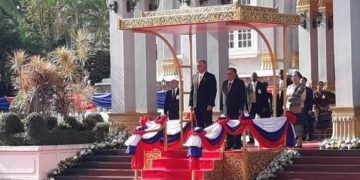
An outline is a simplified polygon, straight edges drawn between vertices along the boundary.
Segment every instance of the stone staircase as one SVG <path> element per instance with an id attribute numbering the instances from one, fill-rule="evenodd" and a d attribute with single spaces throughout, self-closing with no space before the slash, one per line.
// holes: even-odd
<path id="1" fill-rule="evenodd" d="M 118 179 L 116 180 L 134 179 L 134 172 L 131 168 L 131 156 L 126 155 L 123 150 L 102 150 L 94 152 L 94 155 L 90 155 L 85 157 L 74 167 L 67 170 L 64 175 L 55 177 L 56 180 L 113 180 Z M 161 158 L 152 160 L 152 169 L 143 170 L 139 176 L 144 180 L 157 179 L 191 179 L 191 172 L 189 169 L 189 158 L 186 156 L 187 152 L 183 150 L 178 151 L 173 151 L 161 152 Z M 204 152 L 203 156 L 200 160 L 200 170 L 196 170 L 196 179 L 203 179 L 205 172 L 213 170 L 215 161 L 222 159 L 222 153 L 218 150 L 213 152 Z"/>
<path id="2" fill-rule="evenodd" d="M 99 150 L 94 153 L 94 155 L 90 155 L 83 158 L 76 167 L 71 168 L 67 170 L 63 176 L 58 176 L 54 178 L 57 180 L 116 180 L 127 180 L 134 179 L 134 172 L 131 168 L 131 156 L 124 154 L 125 150 Z"/>
<path id="3" fill-rule="evenodd" d="M 276 179 L 283 180 L 293 179 L 302 180 L 300 179 L 307 180 L 323 179 L 328 180 L 356 180 L 360 179 L 360 150 L 301 150 L 300 152 L 301 156 L 295 159 L 294 165 L 285 168 L 285 171 L 279 173 Z"/>

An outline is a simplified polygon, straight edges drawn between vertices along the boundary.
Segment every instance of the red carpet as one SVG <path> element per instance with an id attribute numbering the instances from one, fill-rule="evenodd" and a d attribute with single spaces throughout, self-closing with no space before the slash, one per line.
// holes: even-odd
<path id="1" fill-rule="evenodd" d="M 151 179 L 155 178 L 166 179 L 191 179 L 191 170 L 189 170 L 189 159 L 186 155 L 187 152 L 185 150 L 181 151 L 175 151 L 161 152 L 163 158 L 153 160 L 153 169 L 149 170 L 142 170 L 142 179 Z M 216 160 L 221 160 L 223 152 L 219 151 L 208 152 L 204 151 L 203 156 L 200 160 L 200 170 L 196 170 L 196 179 L 202 180 L 204 176 L 204 172 L 213 170 L 214 164 Z"/>

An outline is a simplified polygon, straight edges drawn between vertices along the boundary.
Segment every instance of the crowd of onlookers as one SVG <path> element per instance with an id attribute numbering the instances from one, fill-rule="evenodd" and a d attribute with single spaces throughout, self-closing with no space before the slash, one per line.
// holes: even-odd
<path id="1" fill-rule="evenodd" d="M 297 71 L 292 74 L 291 78 L 284 80 L 283 71 L 279 70 L 279 90 L 276 94 L 276 116 L 283 116 L 284 112 L 284 107 L 296 115 L 297 120 L 294 126 L 296 137 L 296 147 L 302 147 L 302 140 L 312 140 L 315 127 L 321 130 L 325 130 L 330 125 L 331 119 L 331 114 L 330 105 L 335 103 L 335 97 L 334 93 L 324 90 L 324 82 L 318 81 L 316 90 L 306 86 L 308 80 Z M 273 94 L 268 92 L 268 84 L 259 80 L 256 72 L 252 73 L 250 83 L 246 84 L 238 77 L 236 68 L 228 68 L 226 72 L 226 78 L 223 82 L 220 91 L 220 109 L 221 113 L 232 119 L 237 119 L 242 113 L 247 113 L 253 118 L 268 118 L 273 116 Z M 215 76 L 207 71 L 207 63 L 204 59 L 197 62 L 197 72 L 193 77 L 189 101 L 190 110 L 195 113 L 195 126 L 204 128 L 212 124 L 212 111 L 215 105 L 215 101 L 217 92 L 217 85 Z M 178 81 L 172 80 L 170 89 L 166 93 L 164 109 L 164 113 L 168 115 L 170 119 L 179 119 L 179 98 Z M 233 136 L 229 135 L 227 139 L 227 149 L 237 149 L 241 147 L 241 143 L 240 136 Z M 286 98 L 286 104 L 284 104 L 284 98 Z M 250 142 L 254 140 L 251 137 Z"/>
<path id="2" fill-rule="evenodd" d="M 291 84 L 287 86 L 286 96 L 287 98 L 286 108 L 297 116 L 297 120 L 294 126 L 295 129 L 297 146 L 302 147 L 302 140 L 312 140 L 315 128 L 321 131 L 325 131 L 331 124 L 331 111 L 330 106 L 335 103 L 335 97 L 334 93 L 324 90 L 324 82 L 321 81 L 317 82 L 317 86 L 316 90 L 306 86 L 307 82 L 306 78 L 302 76 L 300 72 L 297 71 L 292 74 L 291 81 L 287 80 Z"/>

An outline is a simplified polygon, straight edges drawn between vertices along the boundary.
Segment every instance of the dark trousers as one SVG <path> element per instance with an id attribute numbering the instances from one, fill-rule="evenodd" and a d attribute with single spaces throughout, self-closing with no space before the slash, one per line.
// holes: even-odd
<path id="1" fill-rule="evenodd" d="M 249 113 L 252 119 L 255 119 L 256 114 L 257 114 L 261 117 L 259 118 L 267 118 L 271 117 L 271 113 L 270 109 L 266 109 L 265 112 L 260 105 L 256 103 L 252 103 L 250 113 Z"/>
<path id="2" fill-rule="evenodd" d="M 231 148 L 236 149 L 240 149 L 241 147 L 241 134 L 239 135 L 234 136 L 234 135 L 227 134 L 227 144 L 226 148 L 229 149 Z M 227 114 L 230 119 L 238 119 L 239 113 L 237 112 L 228 112 Z"/>
<path id="3" fill-rule="evenodd" d="M 178 120 L 179 118 L 179 111 L 169 111 L 168 115 L 169 113 L 169 120 Z"/>
<path id="4" fill-rule="evenodd" d="M 310 138 L 311 140 L 314 132 L 314 120 L 308 113 L 303 110 L 304 118 L 304 135 L 308 137 L 304 137 L 306 138 Z"/>
<path id="5" fill-rule="evenodd" d="M 212 123 L 212 111 L 207 111 L 206 107 L 196 107 L 194 110 L 196 118 L 196 127 L 200 127 L 205 128 L 211 125 Z"/>

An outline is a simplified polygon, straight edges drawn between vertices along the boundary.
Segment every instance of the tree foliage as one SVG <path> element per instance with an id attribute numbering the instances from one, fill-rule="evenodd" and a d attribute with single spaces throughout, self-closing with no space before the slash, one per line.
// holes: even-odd
<path id="1" fill-rule="evenodd" d="M 109 49 L 109 20 L 108 9 L 105 0 L 0 0 L 0 67 L 2 71 L 5 71 L 9 53 L 16 49 L 23 49 L 30 54 L 39 54 L 44 56 L 49 52 L 60 46 L 70 47 L 76 43 L 72 35 L 80 29 L 85 29 L 90 35 L 89 43 L 93 49 Z M 0 72 L 0 74 L 6 74 L 9 72 Z"/>
<path id="2" fill-rule="evenodd" d="M 81 82 L 82 78 L 82 70 L 90 54 L 89 43 L 87 40 L 81 39 L 89 36 L 85 31 L 78 31 L 74 38 L 76 43 L 71 48 L 65 47 L 59 47 L 44 57 L 37 55 L 30 56 L 23 50 L 14 51 L 11 57 L 11 69 L 18 74 L 17 82 L 16 85 L 19 92 L 17 96 L 12 104 L 12 108 L 24 113 L 39 112 L 49 115 L 54 111 L 59 113 L 66 117 L 69 115 L 70 110 L 75 108 L 75 104 L 79 104 L 77 101 L 85 99 L 92 95 L 94 91 L 93 88 L 87 86 Z"/>

